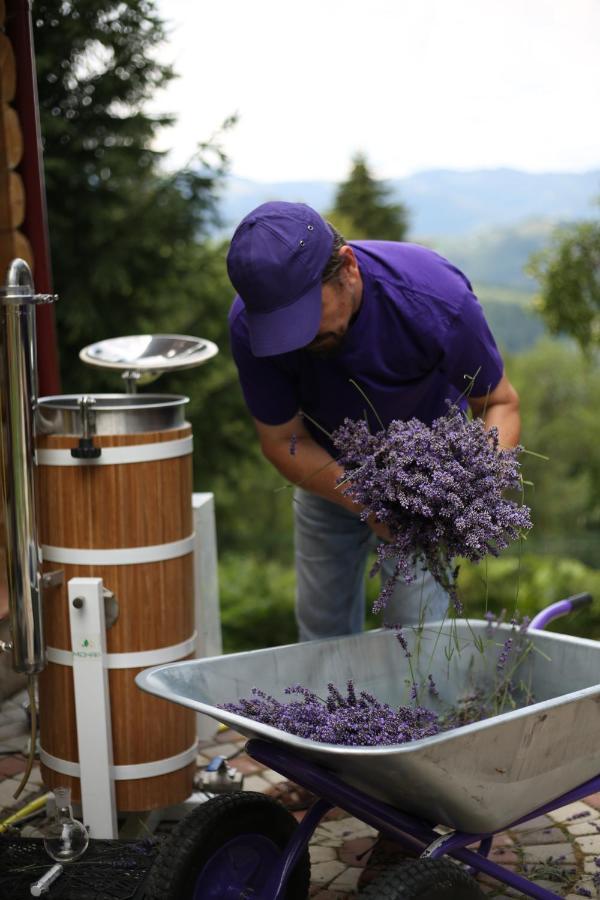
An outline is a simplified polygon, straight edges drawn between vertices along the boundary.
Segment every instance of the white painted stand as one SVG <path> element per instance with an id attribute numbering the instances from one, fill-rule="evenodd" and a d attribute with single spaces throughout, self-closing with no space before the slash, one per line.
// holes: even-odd
<path id="1" fill-rule="evenodd" d="M 107 662 L 105 614 L 102 578 L 72 578 L 68 584 L 68 597 L 73 656 L 73 668 L 83 819 L 93 838 L 111 839 L 118 837 L 113 760 L 111 720 Z M 192 494 L 194 529 L 194 591 L 197 657 L 220 655 L 222 650 L 218 587 L 217 552 L 213 493 Z M 200 740 L 213 737 L 217 726 L 212 718 L 199 715 L 197 719 L 197 733 Z"/>
<path id="2" fill-rule="evenodd" d="M 222 642 L 218 580 L 218 565 L 214 503 L 214 495 L 210 493 L 193 493 L 192 498 L 193 516 L 195 537 L 194 554 L 194 578 L 195 622 L 197 634 L 196 657 L 200 658 L 214 656 L 222 654 Z M 215 720 L 203 715 L 197 715 L 197 734 L 199 739 L 208 741 L 214 734 L 217 727 Z"/>
<path id="3" fill-rule="evenodd" d="M 93 838 L 112 839 L 118 837 L 114 781 L 112 775 L 113 755 L 108 672 L 104 665 L 106 653 L 106 634 L 102 578 L 72 578 L 68 583 L 68 597 L 73 656 L 73 668 L 83 819 Z"/>

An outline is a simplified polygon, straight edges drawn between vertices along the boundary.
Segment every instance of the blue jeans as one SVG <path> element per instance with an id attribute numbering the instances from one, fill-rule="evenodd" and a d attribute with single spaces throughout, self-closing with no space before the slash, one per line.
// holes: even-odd
<path id="1" fill-rule="evenodd" d="M 296 614 L 300 641 L 362 632 L 365 621 L 365 570 L 369 554 L 377 545 L 378 538 L 359 517 L 343 507 L 300 488 L 296 488 L 294 495 L 296 585 Z M 415 624 L 421 621 L 442 620 L 448 606 L 448 595 L 429 573 L 418 569 L 413 583 L 399 582 L 383 613 L 383 622 L 387 624 Z M 393 572 L 393 560 L 386 560 L 381 572 L 382 585 Z"/>

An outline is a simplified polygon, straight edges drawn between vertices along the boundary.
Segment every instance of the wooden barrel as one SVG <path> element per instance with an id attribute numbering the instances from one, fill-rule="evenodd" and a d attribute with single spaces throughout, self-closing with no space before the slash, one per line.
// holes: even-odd
<path id="1" fill-rule="evenodd" d="M 41 398 L 38 413 L 41 429 L 55 432 L 37 436 L 37 463 L 40 535 L 45 572 L 64 569 L 64 584 L 44 590 L 44 622 L 48 663 L 39 680 L 41 768 L 46 787 L 70 786 L 75 800 L 80 800 L 79 766 L 67 584 L 72 577 L 99 577 L 115 598 L 108 603 L 106 667 L 108 671 L 117 809 L 124 811 L 147 810 L 181 802 L 191 794 L 195 762 L 195 713 L 140 691 L 134 677 L 147 666 L 194 656 L 193 539 L 192 508 L 192 435 L 183 413 L 184 398 L 143 395 L 96 395 L 93 443 L 103 451 L 96 460 L 72 457 L 81 435 L 78 397 Z"/>

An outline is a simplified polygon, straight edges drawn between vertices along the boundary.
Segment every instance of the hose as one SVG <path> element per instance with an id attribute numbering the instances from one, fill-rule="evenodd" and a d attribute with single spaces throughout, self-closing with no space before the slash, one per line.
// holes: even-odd
<path id="1" fill-rule="evenodd" d="M 11 825 L 20 820 L 26 818 L 33 813 L 37 812 L 45 806 L 49 798 L 53 796 L 52 791 L 32 801 L 19 810 L 0 822 L 0 834 L 7 830 Z"/>

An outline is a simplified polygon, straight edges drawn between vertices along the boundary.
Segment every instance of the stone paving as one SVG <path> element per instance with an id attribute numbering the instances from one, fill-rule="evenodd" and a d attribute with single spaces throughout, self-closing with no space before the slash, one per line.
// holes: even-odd
<path id="1" fill-rule="evenodd" d="M 490 857 L 507 868 L 515 870 L 559 896 L 572 900 L 582 897 L 600 897 L 600 876 L 597 888 L 593 878 L 600 875 L 600 794 L 596 794 L 496 836 Z M 363 869 L 367 865 L 376 834 L 375 830 L 338 809 L 331 811 L 318 827 L 310 846 L 311 866 L 310 900 L 350 900 L 358 896 L 357 883 Z M 18 721 L 24 717 L 20 697 L 5 702 L 0 709 L 0 821 L 45 791 L 36 765 L 25 790 L 17 802 L 13 797 L 27 761 L 20 752 L 26 742 L 23 733 L 11 735 L 11 723 L 18 732 Z M 198 765 L 201 769 L 216 755 L 231 756 L 229 764 L 244 774 L 244 789 L 266 792 L 283 779 L 246 755 L 243 750 L 243 738 L 228 730 L 217 733 L 212 740 L 199 743 Z M 479 876 L 479 883 L 490 898 L 512 898 L 525 896 L 483 876 Z M 23 825 L 20 832 L 25 836 L 37 833 L 33 825 Z M 299 821 L 305 813 L 297 812 L 295 816 Z"/>

